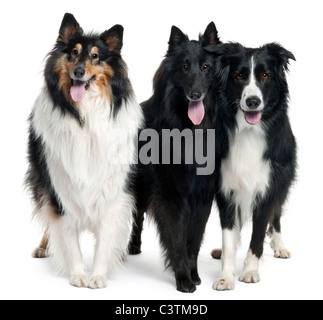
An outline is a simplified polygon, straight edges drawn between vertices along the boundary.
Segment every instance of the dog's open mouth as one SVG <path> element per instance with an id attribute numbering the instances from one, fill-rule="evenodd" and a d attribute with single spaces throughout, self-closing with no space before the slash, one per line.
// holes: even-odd
<path id="1" fill-rule="evenodd" d="M 200 125 L 205 115 L 205 108 L 203 102 L 203 100 L 198 100 L 200 101 L 189 101 L 188 112 L 188 116 L 194 125 Z"/>
<path id="2" fill-rule="evenodd" d="M 245 119 L 249 124 L 254 125 L 258 123 L 261 119 L 262 115 L 262 111 L 245 111 L 243 110 L 245 118 Z"/>
<path id="3" fill-rule="evenodd" d="M 78 103 L 82 101 L 85 95 L 86 91 L 90 86 L 95 79 L 95 76 L 92 77 L 92 78 L 87 81 L 73 80 L 72 81 L 72 85 L 70 91 L 71 96 L 73 100 L 73 101 Z"/>

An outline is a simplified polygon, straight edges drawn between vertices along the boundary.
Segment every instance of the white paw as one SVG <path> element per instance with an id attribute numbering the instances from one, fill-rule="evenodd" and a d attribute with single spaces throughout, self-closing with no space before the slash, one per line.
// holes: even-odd
<path id="1" fill-rule="evenodd" d="M 271 248 L 274 250 L 274 255 L 276 258 L 280 258 L 285 259 L 291 258 L 291 254 L 285 246 L 283 242 L 281 234 L 279 233 L 274 232 L 273 236 L 272 234 L 272 239 L 270 243 Z"/>
<path id="2" fill-rule="evenodd" d="M 99 289 L 106 288 L 107 286 L 107 281 L 105 276 L 91 276 L 90 281 L 89 279 L 88 287 L 92 289 Z"/>
<path id="3" fill-rule="evenodd" d="M 256 283 L 260 281 L 260 277 L 258 271 L 256 270 L 252 270 L 245 272 L 239 277 L 239 281 L 247 283 Z"/>
<path id="4" fill-rule="evenodd" d="M 291 258 L 291 254 L 286 248 L 282 247 L 283 248 L 275 248 L 274 251 L 274 256 L 277 258 L 287 259 Z"/>
<path id="5" fill-rule="evenodd" d="M 88 287 L 89 282 L 88 277 L 86 274 L 73 274 L 70 279 L 70 284 L 75 287 L 81 288 L 82 287 Z"/>
<path id="6" fill-rule="evenodd" d="M 215 290 L 221 291 L 230 290 L 234 290 L 234 278 L 230 277 L 224 277 L 220 278 L 214 283 L 213 288 Z"/>
<path id="7" fill-rule="evenodd" d="M 45 252 L 47 251 L 41 248 L 36 248 L 32 253 L 32 257 L 35 258 L 47 258 L 48 256 L 47 252 Z"/>

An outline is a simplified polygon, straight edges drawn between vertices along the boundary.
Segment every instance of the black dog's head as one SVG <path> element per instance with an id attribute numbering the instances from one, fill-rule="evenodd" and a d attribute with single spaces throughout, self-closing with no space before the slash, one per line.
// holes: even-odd
<path id="1" fill-rule="evenodd" d="M 240 109 L 244 114 L 244 118 L 248 124 L 253 125 L 259 123 L 261 119 L 265 120 L 270 118 L 278 111 L 287 108 L 288 88 L 285 74 L 288 69 L 289 58 L 295 60 L 294 55 L 279 45 L 275 43 L 268 44 L 256 49 L 246 48 L 237 43 L 231 43 L 209 48 L 208 49 L 218 55 L 216 71 L 219 88 L 218 92 L 223 95 L 227 105 L 226 112 L 236 114 Z"/>
<path id="2" fill-rule="evenodd" d="M 206 29 L 203 35 L 200 34 L 199 41 L 190 40 L 179 28 L 173 26 L 171 32 L 168 51 L 165 58 L 157 72 L 154 79 L 154 89 L 156 90 L 163 81 L 167 82 L 167 86 L 166 90 L 167 94 L 180 94 L 185 101 L 188 109 L 188 116 L 194 125 L 198 125 L 202 122 L 205 113 L 203 101 L 209 90 L 214 78 L 214 56 L 203 48 L 208 46 L 212 46 L 216 45 L 220 42 L 215 24 L 211 22 Z"/>

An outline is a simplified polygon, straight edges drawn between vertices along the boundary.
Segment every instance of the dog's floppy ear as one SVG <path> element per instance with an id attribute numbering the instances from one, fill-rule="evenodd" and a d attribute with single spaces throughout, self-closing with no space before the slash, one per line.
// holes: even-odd
<path id="1" fill-rule="evenodd" d="M 66 13 L 63 18 L 59 32 L 59 36 L 57 40 L 59 42 L 63 42 L 61 43 L 67 44 L 70 42 L 71 38 L 77 34 L 83 34 L 83 31 L 79 24 L 73 15 L 69 13 Z"/>
<path id="2" fill-rule="evenodd" d="M 288 70 L 289 60 L 291 59 L 295 61 L 296 61 L 296 59 L 294 55 L 283 47 L 277 43 L 271 43 L 264 46 L 265 51 L 266 50 L 274 57 L 277 62 L 283 66 L 284 70 Z"/>
<path id="3" fill-rule="evenodd" d="M 273 57 L 275 66 L 274 66 L 276 74 L 277 83 L 280 89 L 284 91 L 284 92 L 288 92 L 288 85 L 286 79 L 286 72 L 288 71 L 289 61 L 291 59 L 296 61 L 295 56 L 289 51 L 280 45 L 276 43 L 270 43 L 266 45 L 261 48 L 265 50 L 266 51 Z"/>
<path id="4" fill-rule="evenodd" d="M 207 51 L 211 53 L 213 53 L 217 56 L 230 55 L 238 53 L 240 48 L 242 47 L 239 43 L 229 42 L 231 43 L 226 43 L 224 44 L 220 43 L 220 44 L 215 46 L 213 45 L 209 45 L 204 48 Z"/>
<path id="5" fill-rule="evenodd" d="M 218 36 L 218 32 L 214 23 L 215 22 L 211 22 L 207 27 L 205 31 L 203 36 L 200 37 L 202 41 L 202 46 L 205 47 L 209 45 L 216 45 L 221 43 L 220 39 Z"/>
<path id="6" fill-rule="evenodd" d="M 170 38 L 168 44 L 169 44 L 169 48 L 168 51 L 171 52 L 184 42 L 187 41 L 189 41 L 188 37 L 178 28 L 176 26 L 172 26 Z"/>
<path id="7" fill-rule="evenodd" d="M 123 26 L 119 25 L 116 25 L 102 33 L 100 37 L 107 45 L 108 46 L 110 51 L 116 53 L 120 54 L 121 50 L 123 46 L 123 36 L 124 30 Z"/>
<path id="8" fill-rule="evenodd" d="M 241 49 L 242 46 L 238 43 L 228 43 L 224 44 L 214 45 L 209 45 L 204 49 L 215 55 L 215 69 L 216 81 L 218 86 L 226 86 L 230 70 L 230 62 L 233 56 L 237 54 Z"/>

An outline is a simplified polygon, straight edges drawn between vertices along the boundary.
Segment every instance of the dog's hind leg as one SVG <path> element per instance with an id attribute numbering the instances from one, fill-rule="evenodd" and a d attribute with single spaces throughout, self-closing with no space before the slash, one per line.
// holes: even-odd
<path id="1" fill-rule="evenodd" d="M 291 258 L 291 254 L 287 248 L 286 248 L 282 239 L 282 236 L 280 232 L 273 231 L 270 244 L 274 252 L 274 255 L 276 258 L 280 258 L 285 259 Z"/>
<path id="2" fill-rule="evenodd" d="M 32 256 L 34 258 L 45 258 L 49 256 L 47 251 L 48 243 L 48 226 L 45 231 L 41 241 L 38 247 L 33 251 Z"/>
<path id="3" fill-rule="evenodd" d="M 54 224 L 58 217 L 57 213 L 58 209 L 46 201 L 42 204 L 41 204 L 35 209 L 34 214 L 42 223 L 44 226 L 44 233 L 41 241 L 37 248 L 32 252 L 32 257 L 35 258 L 45 258 L 49 257 L 48 247 L 49 245 L 49 231 L 52 224 Z"/>
<path id="4" fill-rule="evenodd" d="M 144 215 L 145 209 L 141 209 L 136 212 L 133 212 L 133 222 L 131 236 L 128 247 L 128 253 L 131 255 L 136 255 L 141 253 L 141 246 L 142 242 L 141 238 L 143 229 Z"/>
<path id="5" fill-rule="evenodd" d="M 274 252 L 274 256 L 277 258 L 287 259 L 291 257 L 291 253 L 289 251 L 286 247 L 283 241 L 281 231 L 281 225 L 280 221 L 281 217 L 281 208 L 279 205 L 279 208 L 275 210 L 274 215 L 272 220 L 269 224 L 269 228 L 267 233 L 271 239 L 270 245 Z"/>

